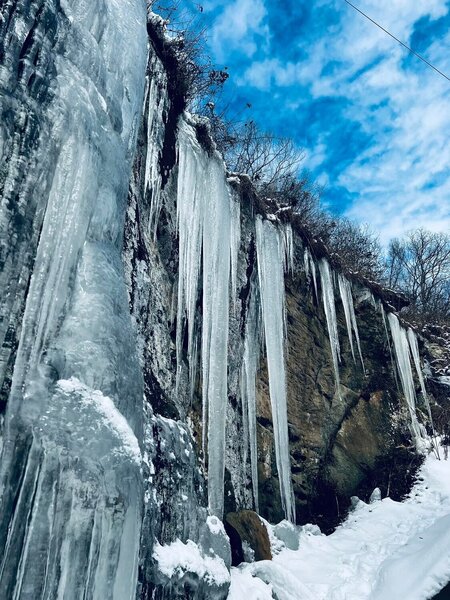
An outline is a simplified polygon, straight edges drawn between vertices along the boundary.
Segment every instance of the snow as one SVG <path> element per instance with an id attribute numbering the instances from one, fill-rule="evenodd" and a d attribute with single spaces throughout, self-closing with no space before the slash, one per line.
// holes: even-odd
<path id="1" fill-rule="evenodd" d="M 217 556 L 203 556 L 197 544 L 190 540 L 185 543 L 178 539 L 167 545 L 161 545 L 157 543 L 153 553 L 153 557 L 158 564 L 158 570 L 169 578 L 177 577 L 181 578 L 186 573 L 192 573 L 198 575 L 199 579 L 204 579 L 207 583 L 221 585 L 229 583 L 230 579 L 230 574 L 223 560 Z"/>
<path id="2" fill-rule="evenodd" d="M 74 377 L 67 380 L 58 380 L 57 387 L 66 394 L 77 394 L 81 401 L 81 409 L 83 406 L 89 409 L 94 409 L 95 413 L 100 421 L 115 434 L 121 443 L 121 451 L 128 456 L 140 466 L 142 458 L 137 438 L 125 418 L 117 409 L 114 404 L 113 400 L 98 390 L 93 390 Z"/>
<path id="3" fill-rule="evenodd" d="M 369 504 L 359 501 L 344 523 L 327 537 L 310 526 L 297 527 L 299 548 L 296 552 L 285 547 L 275 555 L 272 561 L 262 561 L 232 569 L 232 580 L 228 600 L 264 600 L 275 596 L 279 599 L 300 600 L 429 600 L 450 580 L 450 461 L 440 461 L 431 453 L 419 471 L 417 482 L 405 502 L 396 502 L 388 498 L 379 500 L 374 493 L 374 502 Z"/>

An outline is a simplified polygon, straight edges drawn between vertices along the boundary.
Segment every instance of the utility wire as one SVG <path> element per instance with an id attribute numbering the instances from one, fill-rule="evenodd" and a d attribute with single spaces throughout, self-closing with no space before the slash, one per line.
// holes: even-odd
<path id="1" fill-rule="evenodd" d="M 353 4 L 348 0 L 344 0 L 346 3 L 387 34 L 414 55 L 439 74 L 449 81 L 450 81 L 450 77 L 449 77 L 429 62 L 423 57 L 392 34 L 369 16 L 362 11 Z"/>

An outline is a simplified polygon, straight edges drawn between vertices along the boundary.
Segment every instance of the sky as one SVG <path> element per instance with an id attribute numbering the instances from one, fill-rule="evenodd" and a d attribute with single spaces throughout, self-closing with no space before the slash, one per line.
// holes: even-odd
<path id="1" fill-rule="evenodd" d="M 201 18 L 207 27 L 211 57 L 221 67 L 227 66 L 230 76 L 223 93 L 238 118 L 253 118 L 261 127 L 277 135 L 290 137 L 306 151 L 304 165 L 323 188 L 322 202 L 333 211 L 370 226 L 384 244 L 394 237 L 421 226 L 434 231 L 450 231 L 450 82 L 428 67 L 341 0 L 201 0 Z M 450 0 L 353 0 L 354 4 L 450 77 Z"/>

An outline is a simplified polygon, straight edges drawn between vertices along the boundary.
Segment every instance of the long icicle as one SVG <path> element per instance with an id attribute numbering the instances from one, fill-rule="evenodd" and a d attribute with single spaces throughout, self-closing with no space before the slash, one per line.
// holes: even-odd
<path id="1" fill-rule="evenodd" d="M 244 351 L 243 362 L 241 372 L 241 396 L 243 407 L 243 416 L 245 433 L 244 446 L 244 464 L 247 464 L 247 450 L 250 449 L 250 460 L 252 485 L 255 511 L 259 513 L 258 482 L 257 458 L 256 401 L 256 375 L 259 364 L 260 338 L 260 318 L 257 301 L 257 289 L 252 284 L 250 292 L 249 306 L 246 323 L 244 343 Z"/>
<path id="2" fill-rule="evenodd" d="M 429 398 L 426 389 L 422 370 L 420 362 L 420 357 L 416 333 L 410 328 L 408 328 L 407 335 L 411 354 L 419 381 L 424 401 L 428 414 L 432 431 L 432 440 L 433 448 L 439 459 L 439 450 L 438 446 L 435 442 L 436 435 L 435 431 Z"/>
<path id="3" fill-rule="evenodd" d="M 202 272 L 202 305 L 203 309 L 201 349 L 203 422 L 203 448 L 208 457 L 208 500 L 210 512 L 222 518 L 225 444 L 225 418 L 227 402 L 227 375 L 230 279 L 231 264 L 238 247 L 236 242 L 240 216 L 226 182 L 223 165 L 218 157 L 210 159 L 199 145 L 192 127 L 183 120 L 180 124 L 179 141 L 179 168 L 177 206 L 179 241 L 179 269 L 177 323 L 177 383 L 178 387 L 181 370 L 183 334 L 186 320 L 188 329 L 187 351 L 191 391 L 196 370 L 197 354 L 197 339 L 195 325 L 199 280 Z"/>
<path id="4" fill-rule="evenodd" d="M 272 410 L 277 467 L 280 487 L 281 501 L 286 518 L 295 523 L 295 506 L 291 478 L 287 413 L 286 382 L 284 344 L 284 329 L 285 299 L 283 266 L 284 262 L 283 245 L 279 232 L 273 224 L 258 217 L 256 224 L 256 233 L 259 279 L 269 378 L 269 388 Z"/>
<path id="5" fill-rule="evenodd" d="M 352 330 L 353 330 L 363 371 L 365 373 L 364 363 L 361 348 L 359 334 L 354 306 L 351 282 L 340 273 L 338 275 L 338 282 L 341 299 L 344 308 L 344 312 L 353 360 L 356 364 L 356 360 L 354 351 Z"/>
<path id="6" fill-rule="evenodd" d="M 406 332 L 400 324 L 396 315 L 392 313 L 388 313 L 388 320 L 394 345 L 396 359 L 404 396 L 406 400 L 410 415 L 411 421 L 411 432 L 415 443 L 418 449 L 421 449 L 422 434 L 416 412 L 416 398 L 413 378 L 409 354 L 409 345 Z"/>
<path id="7" fill-rule="evenodd" d="M 340 383 L 339 370 L 340 352 L 335 305 L 333 282 L 328 261 L 322 258 L 319 263 L 319 270 L 321 278 L 323 302 L 330 342 L 335 379 L 336 389 L 339 399 L 340 397 Z"/>

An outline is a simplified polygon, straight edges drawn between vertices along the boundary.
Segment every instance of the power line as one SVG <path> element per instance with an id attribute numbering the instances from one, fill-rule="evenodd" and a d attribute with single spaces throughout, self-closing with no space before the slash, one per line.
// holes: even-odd
<path id="1" fill-rule="evenodd" d="M 392 34 L 369 16 L 362 11 L 353 4 L 348 0 L 343 0 L 350 6 L 383 31 L 414 55 L 439 74 L 449 81 L 450 81 L 450 78 L 419 54 L 399 39 Z"/>

